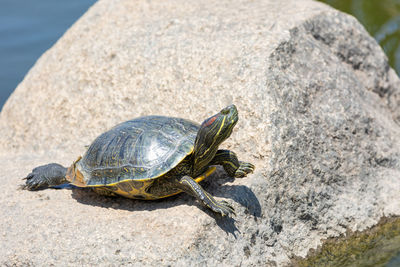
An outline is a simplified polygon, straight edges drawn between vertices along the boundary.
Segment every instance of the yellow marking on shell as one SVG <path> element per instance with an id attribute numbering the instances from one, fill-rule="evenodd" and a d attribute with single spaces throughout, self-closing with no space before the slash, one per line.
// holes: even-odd
<path id="1" fill-rule="evenodd" d="M 116 186 L 117 190 L 111 192 L 127 198 L 135 199 L 148 200 L 152 200 L 157 199 L 164 198 L 176 195 L 182 192 L 181 190 L 177 190 L 176 192 L 166 195 L 158 197 L 153 197 L 155 196 L 145 192 L 147 188 L 152 185 L 154 179 L 148 179 L 144 180 L 128 180 L 122 181 L 107 185 L 105 188 L 108 186 Z M 216 170 L 216 166 L 212 166 L 202 175 L 194 179 L 197 183 L 203 180 L 212 174 Z M 144 184 L 139 188 L 135 188 L 135 182 L 137 186 L 137 182 L 141 182 Z M 125 186 L 131 187 L 129 191 L 122 190 L 122 187 L 127 187 Z M 99 187 L 105 185 L 94 185 L 93 187 Z"/>
<path id="2" fill-rule="evenodd" d="M 170 168 L 172 169 L 167 169 L 163 172 L 162 172 L 157 176 L 141 179 L 134 179 L 134 181 L 141 182 L 149 182 L 155 179 L 157 179 L 161 177 L 174 168 L 181 162 L 179 162 Z M 121 180 L 117 182 L 108 184 L 106 186 L 114 186 L 120 183 L 125 182 L 132 181 L 132 179 L 124 179 L 126 180 Z M 102 184 L 98 185 L 90 185 L 90 187 L 101 187 L 106 185 Z M 194 147 L 192 146 L 190 151 L 186 154 L 186 156 L 191 154 L 193 151 Z M 133 175 L 134 173 L 134 168 L 133 170 Z M 142 171 L 144 170 L 142 167 Z M 175 195 L 174 193 L 173 195 Z M 172 196 L 171 194 L 170 196 Z"/>
<path id="3" fill-rule="evenodd" d="M 141 182 L 152 182 L 152 181 L 161 177 L 166 174 L 166 173 L 172 169 L 172 168 L 170 169 L 165 171 L 161 173 L 157 176 L 152 177 L 148 178 L 140 179 L 130 179 L 121 180 L 113 183 L 105 184 L 107 185 L 102 184 L 90 185 L 86 187 L 98 187 L 111 186 L 115 186 L 121 183 L 126 182 L 132 181 Z M 178 165 L 180 163 L 179 161 Z"/>
<path id="4" fill-rule="evenodd" d="M 155 177 L 153 178 L 149 178 L 137 180 L 128 179 L 122 180 L 113 183 L 105 184 L 107 185 L 103 184 L 88 185 L 87 187 L 94 187 L 115 186 L 122 183 L 127 182 L 133 181 L 140 182 L 150 182 L 159 177 Z"/>
<path id="5" fill-rule="evenodd" d="M 147 200 L 156 199 L 153 195 L 146 193 L 146 191 L 147 187 L 151 186 L 151 185 L 153 181 L 152 180 L 148 180 L 142 183 L 144 184 L 139 188 L 135 188 L 135 181 L 129 180 L 127 181 L 122 183 L 120 182 L 116 185 L 117 189 L 116 191 L 111 191 L 113 192 L 124 197 L 134 199 L 149 199 Z M 124 190 L 122 190 L 122 186 L 125 187 L 130 187 L 130 189 L 128 192 Z"/>
<path id="6" fill-rule="evenodd" d="M 152 200 L 162 198 L 164 198 L 176 195 L 182 192 L 181 190 L 177 190 L 176 192 L 163 196 L 157 198 L 152 195 L 145 192 L 147 187 L 151 186 L 153 179 L 151 180 L 128 180 L 121 182 L 120 182 L 108 185 L 111 186 L 115 185 L 118 189 L 116 191 L 112 191 L 115 193 L 128 198 L 137 199 Z M 212 166 L 202 175 L 194 179 L 197 183 L 200 182 L 211 175 L 216 170 L 216 166 Z M 120 188 L 121 183 L 125 183 L 125 187 L 127 185 L 131 187 L 131 189 L 128 193 Z M 142 187 L 138 189 L 134 187 L 134 182 L 143 182 L 143 186 Z"/>
<path id="7" fill-rule="evenodd" d="M 112 183 L 104 185 L 104 184 L 87 185 L 86 183 L 76 183 L 71 174 L 71 179 L 68 178 L 68 173 L 73 166 L 78 162 L 82 159 L 81 155 L 70 167 L 67 172 L 67 180 L 71 182 L 71 184 L 75 185 L 79 187 L 92 187 L 90 188 L 102 187 L 106 188 L 109 186 L 117 186 L 122 183 L 128 183 L 133 181 L 136 182 L 143 182 L 145 186 L 141 189 L 144 189 L 148 186 L 156 179 L 160 178 L 172 169 L 176 167 L 181 161 L 176 163 L 174 166 L 171 166 L 171 169 L 167 169 L 162 172 L 157 176 L 141 179 L 134 179 L 136 180 L 128 179 L 122 180 Z M 123 191 L 118 188 L 118 191 L 114 191 L 110 190 L 110 191 L 128 198 L 139 199 L 143 199 L 143 198 L 137 198 L 133 197 L 138 195 L 144 197 L 145 200 L 152 200 L 161 198 L 165 198 L 171 196 L 181 193 L 182 191 L 180 190 L 171 194 L 156 198 L 153 195 L 145 193 L 145 190 L 133 190 L 128 193 Z M 200 181 L 204 179 L 210 175 L 215 169 L 215 167 L 211 167 L 206 173 L 206 174 Z M 194 149 L 193 145 L 190 150 L 187 152 L 186 156 L 192 154 Z M 79 171 L 80 177 L 79 181 L 84 181 L 84 175 Z M 125 171 L 130 171 L 126 168 L 124 168 Z M 136 171 L 133 169 L 132 175 Z M 141 168 L 142 172 L 145 169 Z"/>

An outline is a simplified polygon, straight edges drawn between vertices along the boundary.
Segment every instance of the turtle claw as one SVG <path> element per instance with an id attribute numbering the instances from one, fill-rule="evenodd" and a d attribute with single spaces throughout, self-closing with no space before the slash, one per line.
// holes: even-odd
<path id="1" fill-rule="evenodd" d="M 222 216 L 226 216 L 232 214 L 234 217 L 236 214 L 234 209 L 231 205 L 231 204 L 225 201 L 219 201 L 221 202 L 217 203 L 218 206 L 222 206 L 224 208 L 219 212 Z M 217 210 L 216 212 L 218 212 Z"/>
<path id="2" fill-rule="evenodd" d="M 255 167 L 253 164 L 245 162 L 239 161 L 240 165 L 238 169 L 236 171 L 234 176 L 237 178 L 241 178 L 246 176 L 248 173 L 252 173 L 254 171 Z"/>
<path id="3" fill-rule="evenodd" d="M 222 216 L 226 216 L 231 214 L 235 216 L 236 214 L 234 209 L 230 203 L 226 201 L 222 200 L 223 201 L 217 201 L 208 193 L 207 192 L 207 196 L 209 199 L 213 199 L 212 205 L 209 206 L 213 211 L 222 215 Z"/>

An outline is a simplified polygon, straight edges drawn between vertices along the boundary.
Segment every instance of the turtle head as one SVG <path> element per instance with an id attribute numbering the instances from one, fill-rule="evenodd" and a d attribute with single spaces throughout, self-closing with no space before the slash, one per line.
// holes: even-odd
<path id="1" fill-rule="evenodd" d="M 205 120 L 201 125 L 196 138 L 194 149 L 194 170 L 200 171 L 206 167 L 215 155 L 218 149 L 219 145 L 231 135 L 232 131 L 238 120 L 238 113 L 237 109 L 235 105 L 231 105 L 226 107 L 216 114 Z"/>

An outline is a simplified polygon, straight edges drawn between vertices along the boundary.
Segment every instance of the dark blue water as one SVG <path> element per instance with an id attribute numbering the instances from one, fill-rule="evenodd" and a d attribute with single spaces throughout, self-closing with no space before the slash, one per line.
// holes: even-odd
<path id="1" fill-rule="evenodd" d="M 0 110 L 9 96 L 16 87 L 23 79 L 25 75 L 39 57 L 59 39 L 62 35 L 96 0 L 69 0 L 65 1 L 55 0 L 0 0 Z"/>

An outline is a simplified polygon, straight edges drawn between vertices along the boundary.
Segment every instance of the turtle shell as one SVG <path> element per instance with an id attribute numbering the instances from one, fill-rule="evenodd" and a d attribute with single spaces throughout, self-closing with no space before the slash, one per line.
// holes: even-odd
<path id="1" fill-rule="evenodd" d="M 139 181 L 155 179 L 161 176 L 176 166 L 188 155 L 192 154 L 196 136 L 200 126 L 196 123 L 185 119 L 160 116 L 146 116 L 121 123 L 108 131 L 102 134 L 94 140 L 81 160 L 77 164 L 77 166 L 83 174 L 86 186 L 108 186 L 131 180 Z"/>

